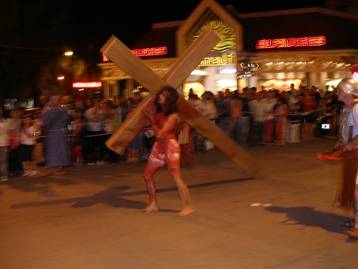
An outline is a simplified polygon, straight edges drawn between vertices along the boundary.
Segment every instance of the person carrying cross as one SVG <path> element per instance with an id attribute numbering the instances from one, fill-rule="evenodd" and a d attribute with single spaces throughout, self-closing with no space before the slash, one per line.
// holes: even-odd
<path id="1" fill-rule="evenodd" d="M 192 206 L 188 187 L 181 177 L 180 166 L 180 147 L 177 140 L 178 122 L 179 118 L 177 102 L 179 96 L 177 92 L 173 87 L 165 86 L 156 94 L 152 109 L 149 111 L 144 111 L 144 113 L 150 121 L 155 134 L 156 140 L 151 150 L 144 172 L 144 177 L 146 184 L 149 200 L 148 205 L 145 209 L 145 213 L 157 212 L 159 209 L 156 196 L 156 189 L 153 177 L 155 174 L 162 166 L 167 165 L 169 173 L 174 179 L 177 187 L 182 204 L 182 208 L 177 215 L 181 216 L 185 216 L 194 212 Z"/>

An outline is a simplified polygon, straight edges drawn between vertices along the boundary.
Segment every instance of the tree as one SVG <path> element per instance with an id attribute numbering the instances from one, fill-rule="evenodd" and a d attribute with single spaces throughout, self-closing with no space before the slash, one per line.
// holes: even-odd
<path id="1" fill-rule="evenodd" d="M 86 70 L 86 65 L 83 59 L 76 56 L 66 57 L 67 56 L 62 56 L 57 59 L 49 63 L 42 68 L 39 74 L 38 79 L 37 86 L 39 89 L 48 91 L 51 94 L 63 94 L 61 95 L 71 94 L 72 88 L 72 82 L 76 80 L 84 74 Z"/>

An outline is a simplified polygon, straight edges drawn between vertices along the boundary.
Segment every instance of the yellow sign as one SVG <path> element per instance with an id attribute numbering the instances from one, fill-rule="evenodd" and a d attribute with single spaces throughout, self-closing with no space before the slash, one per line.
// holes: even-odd
<path id="1" fill-rule="evenodd" d="M 228 65 L 236 65 L 236 58 L 234 54 L 223 54 L 222 56 L 218 57 L 207 57 L 203 59 L 199 65 L 200 66 L 209 66 Z"/>
<path id="2" fill-rule="evenodd" d="M 212 49 L 215 51 L 222 51 L 228 49 L 233 49 L 233 51 L 236 47 L 236 38 L 235 34 L 234 29 L 229 26 L 218 20 L 212 20 L 202 26 L 192 37 L 193 41 L 197 39 L 200 35 L 201 33 L 207 29 L 213 30 L 219 36 L 220 40 L 218 44 Z"/>

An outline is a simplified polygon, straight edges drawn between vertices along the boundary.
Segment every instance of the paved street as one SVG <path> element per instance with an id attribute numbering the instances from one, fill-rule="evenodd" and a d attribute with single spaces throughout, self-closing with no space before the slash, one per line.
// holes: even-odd
<path id="1" fill-rule="evenodd" d="M 142 177 L 144 162 L 138 164 L 128 163 L 107 164 L 102 166 L 71 168 L 60 174 L 39 178 L 16 178 L 0 185 L 0 269 L 179 269 L 274 268 L 358 268 L 358 242 L 348 240 L 342 224 L 346 218 L 340 210 L 331 206 L 339 165 L 335 162 L 322 162 L 315 159 L 315 152 L 332 148 L 334 141 L 319 139 L 292 145 L 252 147 L 248 150 L 257 158 L 264 171 L 264 176 L 252 180 L 240 172 L 233 162 L 218 151 L 197 154 L 193 168 L 183 168 L 183 175 L 189 185 L 196 213 L 187 217 L 176 216 L 181 204 L 173 182 L 163 168 L 156 177 L 159 203 L 162 209 L 159 213 L 147 215 L 142 212 L 147 198 Z"/>

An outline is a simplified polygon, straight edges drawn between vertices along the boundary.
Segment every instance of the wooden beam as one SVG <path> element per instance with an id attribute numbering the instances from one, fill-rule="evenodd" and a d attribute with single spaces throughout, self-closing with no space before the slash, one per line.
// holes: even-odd
<path id="1" fill-rule="evenodd" d="M 163 85 L 169 85 L 177 89 L 181 84 L 199 64 L 202 59 L 208 54 L 213 46 L 219 41 L 219 37 L 212 31 L 206 31 L 194 42 L 170 69 L 163 78 L 162 80 L 128 49 L 123 43 L 113 36 L 110 38 L 102 48 L 101 51 L 127 73 L 149 90 L 151 94 L 155 94 Z M 127 146 L 135 137 L 145 124 L 145 117 L 142 112 L 149 107 L 151 99 L 147 98 L 140 103 L 140 104 L 131 114 L 131 118 L 127 119 L 106 142 L 107 147 L 119 154 L 123 153 Z"/>
<path id="2" fill-rule="evenodd" d="M 153 94 L 157 91 L 159 91 L 161 87 L 167 84 L 161 80 L 154 72 L 137 57 L 119 40 L 113 35 L 105 44 L 101 49 L 101 52 L 105 54 L 108 58 L 121 68 L 124 72 L 133 78 L 144 87 L 146 88 Z"/>
<path id="3" fill-rule="evenodd" d="M 131 113 L 131 117 L 126 119 L 115 132 L 111 136 L 106 142 L 106 146 L 118 154 L 122 154 L 125 150 L 130 142 L 134 139 L 139 132 L 144 126 L 146 121 L 143 111 L 149 107 L 151 103 L 155 96 L 148 96 L 143 100 L 142 100 L 138 106 Z"/>
<path id="4" fill-rule="evenodd" d="M 199 38 L 183 55 L 179 60 L 168 72 L 165 76 L 161 79 L 136 57 L 118 40 L 112 37 L 102 49 L 105 55 L 117 64 L 127 73 L 149 90 L 151 94 L 155 94 L 163 85 L 169 85 L 176 89 L 208 53 L 218 40 L 215 33 L 211 44 L 203 37 Z M 203 116 L 182 97 L 181 97 L 178 102 L 181 117 L 200 133 L 207 138 L 232 159 L 243 171 L 252 176 L 257 174 L 259 170 L 256 161 L 244 150 L 235 142 L 229 138 L 226 134 L 207 118 Z M 107 146 L 118 153 L 124 151 L 129 142 L 134 138 L 143 127 L 145 120 L 143 111 L 149 107 L 154 97 L 150 96 L 143 100 L 139 106 L 132 112 L 131 116 L 111 137 L 106 143 Z M 204 36 L 210 36 L 212 32 L 206 32 Z"/>
<path id="5" fill-rule="evenodd" d="M 219 38 L 212 30 L 207 30 L 193 43 L 163 77 L 163 80 L 158 76 L 126 47 L 123 43 L 114 36 L 109 39 L 101 49 L 101 50 L 106 56 L 145 88 L 148 89 L 151 94 L 154 94 L 159 91 L 162 86 L 168 85 L 176 89 L 181 85 L 181 84 L 200 63 L 203 58 L 209 53 L 212 47 L 219 42 Z"/>
<path id="6" fill-rule="evenodd" d="M 241 169 L 249 175 L 252 176 L 258 175 L 260 168 L 254 158 L 249 154 L 240 146 L 234 141 L 230 138 L 218 127 L 212 122 L 204 116 L 203 116 L 189 103 L 181 96 L 178 101 L 179 111 L 181 117 L 189 124 L 210 141 L 218 148 L 234 161 Z"/>

